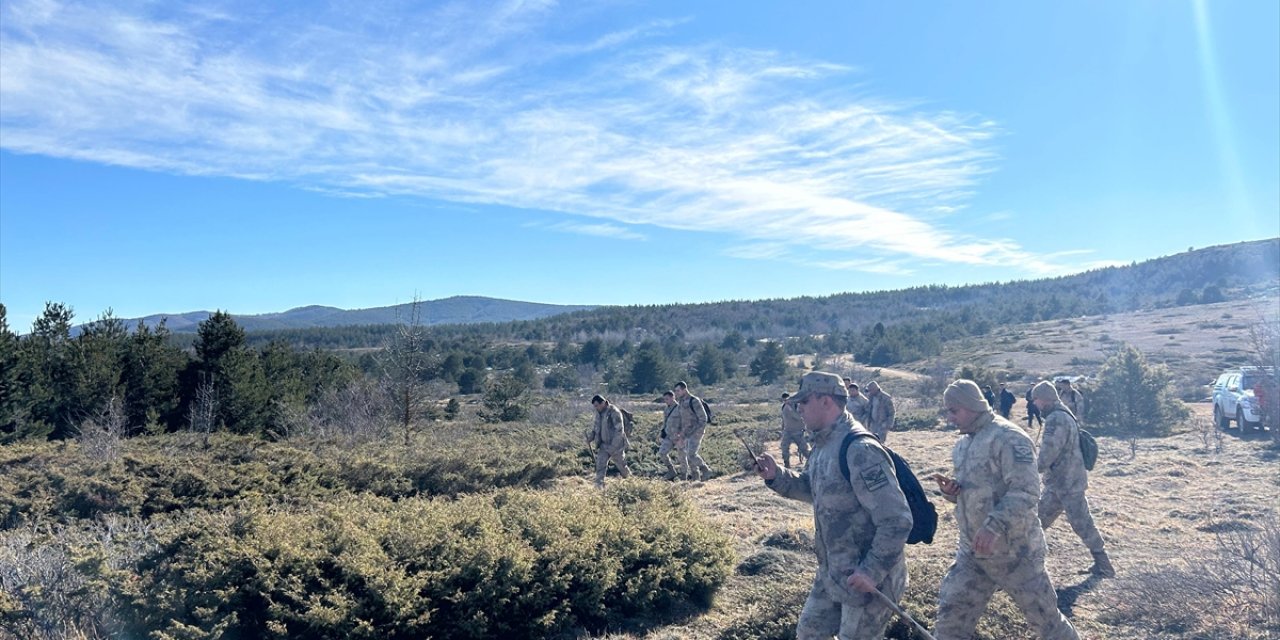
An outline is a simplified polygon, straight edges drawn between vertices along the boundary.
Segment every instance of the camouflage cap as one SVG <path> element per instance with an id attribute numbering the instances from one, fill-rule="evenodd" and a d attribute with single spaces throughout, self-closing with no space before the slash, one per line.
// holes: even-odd
<path id="1" fill-rule="evenodd" d="M 796 394 L 790 397 L 789 402 L 798 403 L 803 401 L 813 394 L 825 394 L 845 398 L 849 396 L 841 377 L 835 374 L 823 372 L 811 372 L 804 375 L 801 380 L 800 387 Z"/>

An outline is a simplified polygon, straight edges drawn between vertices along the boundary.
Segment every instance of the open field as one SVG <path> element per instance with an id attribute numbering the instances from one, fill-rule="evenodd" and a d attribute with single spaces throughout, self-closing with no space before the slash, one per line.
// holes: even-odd
<path id="1" fill-rule="evenodd" d="M 1120 575 L 1111 581 L 1080 574 L 1091 562 L 1087 551 L 1063 520 L 1048 531 L 1050 573 L 1059 591 L 1060 606 L 1086 638 L 1108 640 L 1218 638 L 1280 638 L 1280 629 L 1249 628 L 1234 619 L 1232 593 L 1211 594 L 1178 588 L 1239 543 L 1241 535 L 1275 525 L 1280 498 L 1280 450 L 1259 433 L 1243 439 L 1237 431 L 1214 431 L 1209 402 L 1190 402 L 1191 418 L 1168 437 L 1127 441 L 1101 436 L 1099 465 L 1091 475 L 1090 502 Z M 1168 364 L 1184 398 L 1200 400 L 1221 368 L 1244 363 L 1251 347 L 1250 327 L 1264 319 L 1275 322 L 1280 300 L 1270 295 L 1262 299 L 1001 327 L 989 335 L 949 344 L 940 360 L 949 369 L 968 363 L 1013 373 L 1023 382 L 1063 373 L 1091 376 L 1115 346 L 1125 342 L 1139 347 L 1151 362 Z M 740 564 L 709 611 L 680 624 L 646 632 L 605 636 L 649 640 L 755 638 L 789 638 L 813 574 L 811 508 L 772 494 L 753 473 L 735 472 L 685 489 L 715 523 L 736 539 Z M 908 547 L 913 582 L 906 599 L 906 609 L 929 627 L 936 610 L 936 588 L 954 553 L 956 534 L 950 506 L 939 498 L 940 528 L 934 544 Z M 866 368 L 839 354 L 821 356 L 822 366 L 862 381 L 877 379 L 898 399 L 899 409 L 928 415 L 939 400 L 919 395 L 928 377 L 917 372 L 937 368 L 937 362 L 909 365 L 900 370 Z M 949 469 L 950 451 L 958 435 L 940 426 L 892 434 L 890 444 L 911 462 L 918 477 Z M 998 593 L 980 630 L 987 639 L 1031 637 L 1010 600 Z M 741 407 L 761 424 L 772 407 L 754 404 Z M 914 638 L 905 625 L 894 623 L 890 637 Z M 745 399 L 750 388 L 718 393 L 727 399 Z M 793 356 L 792 364 L 813 365 L 818 355 Z M 1026 417 L 1020 396 L 1013 417 Z M 769 388 L 765 397 L 775 397 L 784 387 Z"/>
<path id="2" fill-rule="evenodd" d="M 1100 461 L 1092 475 L 1089 495 L 1095 519 L 1104 535 L 1120 575 L 1111 581 L 1080 574 L 1091 562 L 1087 551 L 1063 520 L 1048 531 L 1050 573 L 1058 589 L 1060 606 L 1086 638 L 1105 640 L 1196 638 L 1275 638 L 1280 630 L 1250 629 L 1234 624 L 1227 597 L 1217 602 L 1185 602 L 1186 619 L 1169 618 L 1179 603 L 1139 601 L 1143 593 L 1155 593 L 1203 560 L 1211 560 L 1222 550 L 1224 533 L 1261 529 L 1280 503 L 1280 451 L 1263 438 L 1201 432 L 1195 425 L 1208 425 L 1209 405 L 1195 405 L 1188 430 L 1166 438 L 1140 440 L 1135 455 L 1128 442 L 1102 437 Z M 600 637 L 654 640 L 788 637 L 817 565 L 812 554 L 812 517 L 809 505 L 784 499 L 767 489 L 753 473 L 735 471 L 709 481 L 689 484 L 684 490 L 723 531 L 734 537 L 740 564 L 710 610 L 679 624 L 641 633 L 619 633 Z M 935 543 L 907 548 L 913 583 L 907 595 L 907 611 L 929 627 L 936 611 L 936 588 L 955 551 L 956 530 L 950 506 L 935 495 L 941 518 Z M 889 444 L 910 461 L 918 477 L 950 469 L 950 451 L 958 434 L 941 428 L 893 433 Z M 1011 601 L 997 593 L 980 637 L 991 639 L 1031 637 Z M 905 626 L 894 624 L 890 637 L 911 638 Z"/>
<path id="3" fill-rule="evenodd" d="M 746 467 L 737 433 L 777 453 L 778 395 L 793 390 L 800 367 L 770 386 L 743 376 L 694 392 L 711 400 L 718 419 L 707 431 L 702 453 L 718 474 L 704 483 L 665 483 L 655 451 L 661 413 L 651 394 L 613 397 L 638 417 L 629 457 L 636 479 L 624 483 L 611 476 L 604 494 L 591 487 L 592 456 L 582 444 L 593 387 L 531 394 L 526 421 L 483 423 L 472 395 L 457 418 L 417 424 L 411 442 L 386 431 L 289 436 L 274 442 L 248 435 L 216 434 L 211 443 L 189 432 L 135 438 L 94 449 L 91 441 L 27 442 L 0 449 L 0 514 L 0 639 L 119 637 L 122 628 L 147 632 L 193 624 L 180 637 L 226 638 L 218 625 L 235 614 L 246 616 L 241 637 L 261 637 L 272 627 L 278 637 L 417 639 L 426 630 L 452 638 L 527 637 L 585 640 L 769 640 L 790 638 L 815 571 L 811 508 L 775 495 Z M 1128 441 L 1100 434 L 1101 458 L 1091 477 L 1090 501 L 1120 575 L 1107 581 L 1081 574 L 1091 558 L 1064 521 L 1049 530 L 1049 566 L 1063 609 L 1087 639 L 1260 640 L 1280 637 L 1280 447 L 1264 434 L 1214 430 L 1209 403 L 1196 401 L 1171 436 Z M 1248 329 L 1259 308 L 1280 303 L 1272 299 L 1011 327 L 949 347 L 943 358 L 892 369 L 864 367 L 843 354 L 802 354 L 792 364 L 837 371 L 863 382 L 874 379 L 896 398 L 900 421 L 889 442 L 921 476 L 950 469 L 950 451 L 958 436 L 937 418 L 940 383 L 961 367 L 978 365 L 1011 381 L 1019 397 L 1029 381 L 1064 372 L 1091 376 L 1117 337 L 1151 349 L 1185 381 L 1184 398 L 1200 400 L 1217 367 L 1241 363 L 1250 347 Z M 912 582 L 902 605 L 928 627 L 933 623 L 938 585 L 955 552 L 956 531 L 949 504 L 935 498 L 941 516 L 935 543 L 907 548 Z M 1008 597 L 997 594 L 978 630 L 981 640 L 1031 637 Z M 558 619 L 535 601 L 518 614 L 500 615 L 513 599 L 558 584 Z M 888 631 L 895 640 L 919 638 L 899 620 Z M 590 572 L 619 557 L 629 563 L 614 574 Z M 582 597 L 576 579 L 587 577 L 602 596 Z M 48 611 L 55 605 L 78 616 L 70 626 Z M 1012 417 L 1026 415 L 1020 398 Z"/>
<path id="4" fill-rule="evenodd" d="M 1254 299 L 1118 314 L 1041 322 L 996 328 L 989 335 L 955 341 L 946 345 L 941 360 L 945 362 L 966 362 L 1042 375 L 1089 375 L 1095 372 L 1108 355 L 1120 344 L 1130 344 L 1142 351 L 1150 362 L 1166 364 L 1170 367 L 1184 399 L 1199 399 L 1206 396 L 1206 388 L 1223 368 L 1247 363 L 1252 344 L 1250 329 L 1264 321 L 1276 322 L 1280 312 L 1280 298 L 1271 295 Z"/>

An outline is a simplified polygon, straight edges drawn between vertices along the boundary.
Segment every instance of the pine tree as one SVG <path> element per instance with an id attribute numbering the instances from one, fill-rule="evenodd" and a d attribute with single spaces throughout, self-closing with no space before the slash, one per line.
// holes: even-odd
<path id="1" fill-rule="evenodd" d="M 25 413 L 22 409 L 25 393 L 19 398 L 19 356 L 20 342 L 17 334 L 11 331 L 7 322 L 7 312 L 4 304 L 0 302 L 0 443 L 6 442 L 21 435 L 19 431 L 21 423 L 25 422 Z"/>
<path id="2" fill-rule="evenodd" d="M 750 373 L 754 376 L 758 376 L 762 384 L 771 384 L 786 374 L 787 367 L 786 355 L 780 343 L 773 341 L 768 341 L 750 364 Z"/>
<path id="3" fill-rule="evenodd" d="M 700 349 L 694 365 L 694 371 L 697 378 L 703 385 L 710 385 L 718 383 L 725 377 L 726 363 L 726 358 L 720 350 L 709 344 Z"/>
<path id="4" fill-rule="evenodd" d="M 19 385 L 27 390 L 27 403 L 31 423 L 27 426 L 34 432 L 47 432 L 51 438 L 67 438 L 74 434 L 79 417 L 76 410 L 77 376 L 74 348 L 70 335 L 73 310 L 60 303 L 47 302 L 43 313 L 33 324 L 31 333 L 20 343 Z"/>
<path id="5" fill-rule="evenodd" d="M 123 360 L 128 341 L 128 332 L 122 320 L 115 317 L 109 308 L 95 321 L 86 325 L 74 340 L 75 366 L 77 377 L 74 402 L 80 421 L 101 413 L 111 404 L 117 403 L 123 394 L 122 382 Z"/>
<path id="6" fill-rule="evenodd" d="M 1189 416 L 1188 408 L 1175 398 L 1171 383 L 1172 376 L 1165 365 L 1151 365 L 1137 348 L 1125 344 L 1101 366 L 1096 387 L 1087 399 L 1089 408 L 1085 417 L 1086 422 L 1097 425 L 1114 434 L 1125 436 L 1160 436 L 1170 434 L 1174 425 Z"/>
<path id="7" fill-rule="evenodd" d="M 488 422 L 507 422 L 519 420 L 525 417 L 527 411 L 520 402 L 524 394 L 528 390 L 529 386 L 526 382 L 511 374 L 504 374 L 488 382 L 485 386 L 485 391 L 482 402 L 484 408 L 480 413 L 480 417 Z"/>
<path id="8" fill-rule="evenodd" d="M 176 430 L 182 423 L 178 382 L 181 372 L 188 363 L 188 356 L 168 342 L 170 334 L 162 319 L 154 331 L 139 321 L 134 333 L 127 339 L 122 360 L 121 381 L 124 389 L 123 408 L 127 423 L 135 434 L 141 429 L 164 426 Z"/>
<path id="9" fill-rule="evenodd" d="M 657 343 L 650 341 L 645 341 L 636 351 L 632 358 L 629 370 L 629 392 L 634 393 L 647 393 L 667 388 L 671 383 L 670 367 L 663 355 L 661 347 Z"/>

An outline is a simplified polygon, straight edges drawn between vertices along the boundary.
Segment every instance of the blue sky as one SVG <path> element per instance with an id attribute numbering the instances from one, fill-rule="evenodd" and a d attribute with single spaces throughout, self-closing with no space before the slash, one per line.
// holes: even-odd
<path id="1" fill-rule="evenodd" d="M 84 322 L 111 307 L 118 318 L 216 308 L 246 315 L 310 304 L 359 309 L 461 294 L 567 304 L 646 304 L 785 297 L 1035 278 L 1172 254 L 1189 248 L 1280 236 L 1280 4 L 1273 0 L 1016 2 L 644 2 L 268 3 L 9 0 L 0 6 L 0 294 L 13 328 L 24 333 L 48 300 L 67 303 Z"/>

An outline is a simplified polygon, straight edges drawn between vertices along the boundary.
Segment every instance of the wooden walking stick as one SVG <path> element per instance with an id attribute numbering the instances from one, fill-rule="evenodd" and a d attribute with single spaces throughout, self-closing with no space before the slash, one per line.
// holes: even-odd
<path id="1" fill-rule="evenodd" d="M 912 625 L 921 634 L 928 640 L 936 640 L 927 630 L 912 617 L 908 614 L 880 590 L 876 589 L 871 592 L 884 604 L 889 607 L 892 611 Z"/>
<path id="2" fill-rule="evenodd" d="M 738 431 L 733 432 L 746 449 L 757 469 L 761 468 L 760 467 L 757 456 L 751 447 Z"/>

